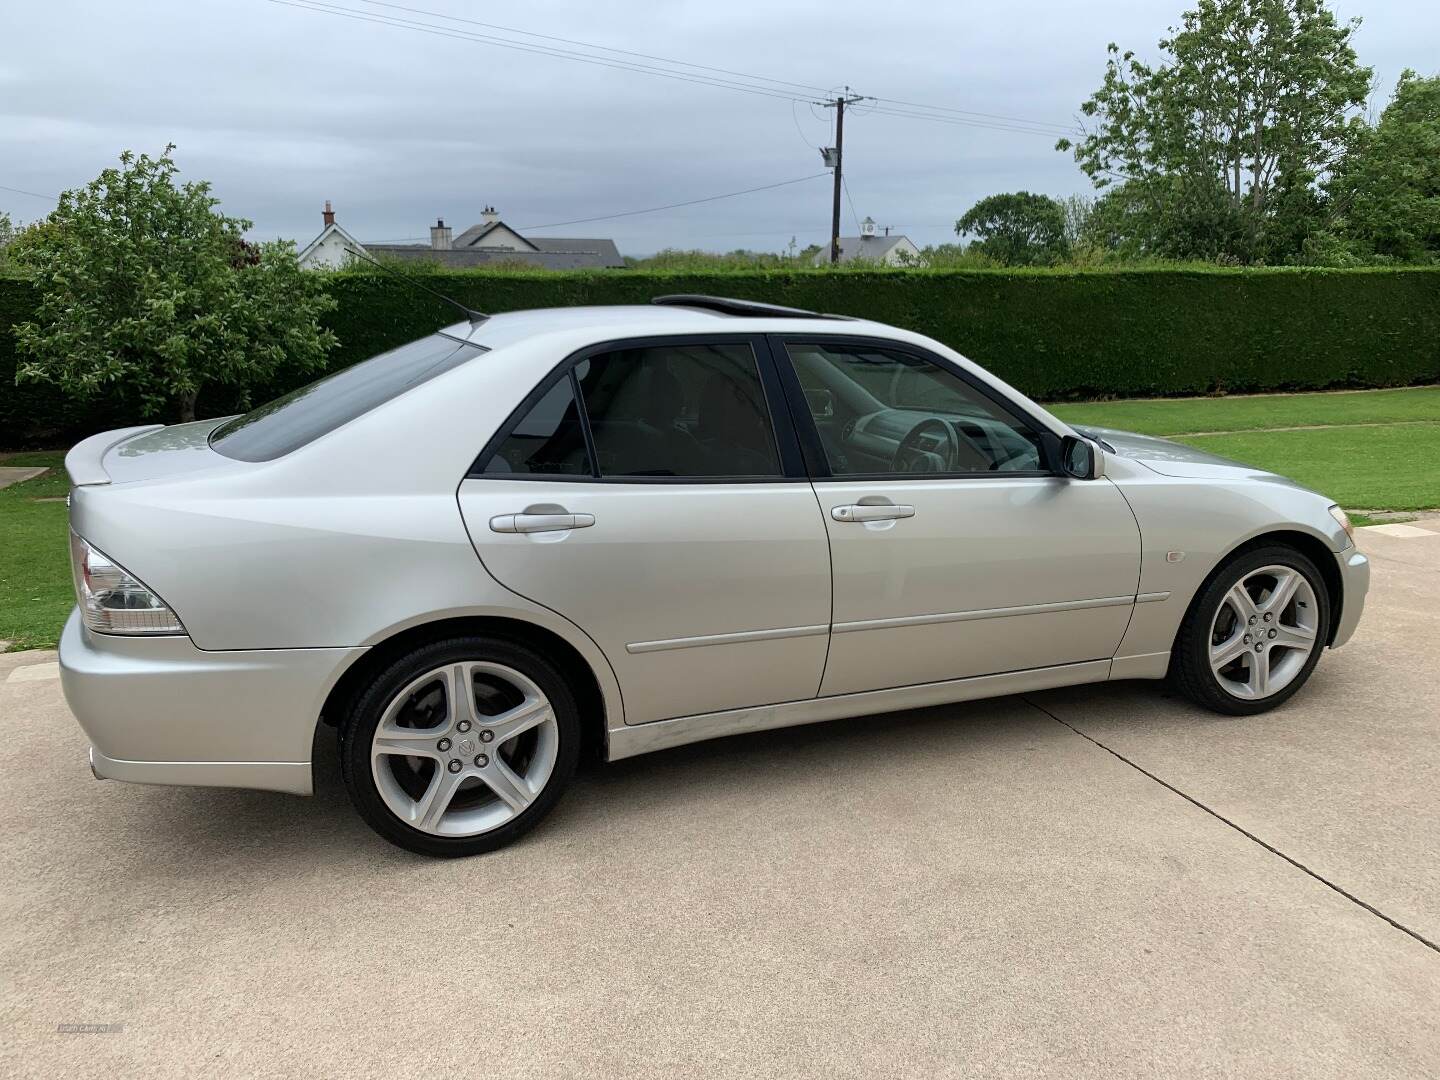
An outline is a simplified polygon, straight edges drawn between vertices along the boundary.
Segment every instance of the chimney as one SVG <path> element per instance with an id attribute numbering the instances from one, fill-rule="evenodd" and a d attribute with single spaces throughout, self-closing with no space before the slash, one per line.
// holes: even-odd
<path id="1" fill-rule="evenodd" d="M 498 215 L 493 205 L 487 205 L 482 212 L 482 220 L 484 225 L 489 225 L 493 224 L 499 220 Z"/>
<path id="2" fill-rule="evenodd" d="M 324 205 L 324 209 L 322 215 L 323 227 L 329 227 L 335 223 L 335 215 L 332 206 L 331 201 L 327 199 Z"/>
<path id="3" fill-rule="evenodd" d="M 452 246 L 452 230 L 444 224 L 443 219 L 437 219 L 436 224 L 430 228 L 431 246 L 433 250 L 450 250 Z"/>

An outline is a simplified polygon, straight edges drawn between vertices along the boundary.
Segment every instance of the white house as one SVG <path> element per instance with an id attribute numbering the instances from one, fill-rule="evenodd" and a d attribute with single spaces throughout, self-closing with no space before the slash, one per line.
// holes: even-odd
<path id="1" fill-rule="evenodd" d="M 395 259 L 436 263 L 453 269 L 502 264 L 557 270 L 624 267 L 624 262 L 612 239 L 526 237 L 500 220 L 495 208 L 486 206 L 481 221 L 455 236 L 441 218 L 430 229 L 430 243 L 361 243 L 336 223 L 331 203 L 327 199 L 322 217 L 323 231 L 298 254 L 301 269 L 333 268 L 347 265 L 352 260 L 346 248 L 374 257 L 382 255 Z"/>
<path id="2" fill-rule="evenodd" d="M 839 263 L 872 262 L 882 265 L 922 267 L 927 264 L 916 245 L 907 237 L 901 234 L 891 235 L 887 227 L 882 234 L 877 233 L 877 226 L 873 219 L 867 216 L 861 224 L 861 236 L 839 237 Z M 826 245 L 814 256 L 813 265 L 821 266 L 830 264 L 830 245 Z"/>
<path id="3" fill-rule="evenodd" d="M 326 200 L 322 216 L 323 224 L 322 232 L 299 253 L 298 259 L 301 269 L 338 269 L 348 264 L 352 259 L 346 248 L 365 251 L 364 247 L 342 227 L 337 224 L 330 200 Z"/>

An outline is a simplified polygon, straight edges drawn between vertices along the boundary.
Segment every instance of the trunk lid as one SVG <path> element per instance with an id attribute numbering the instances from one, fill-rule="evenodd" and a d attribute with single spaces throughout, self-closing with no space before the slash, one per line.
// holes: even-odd
<path id="1" fill-rule="evenodd" d="M 117 429 L 92 436 L 77 444 L 66 455 L 65 466 L 72 482 L 76 487 L 125 483 L 184 474 L 235 463 L 209 448 L 209 435 L 226 417 L 171 426 L 145 425 Z"/>

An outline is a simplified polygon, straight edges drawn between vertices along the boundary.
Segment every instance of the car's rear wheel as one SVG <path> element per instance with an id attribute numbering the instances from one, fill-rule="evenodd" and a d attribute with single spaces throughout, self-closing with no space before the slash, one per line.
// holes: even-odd
<path id="1" fill-rule="evenodd" d="M 1232 715 L 1254 714 L 1273 708 L 1297 692 L 1313 672 L 1327 637 L 1331 603 L 1323 576 L 1311 560 L 1289 546 L 1266 546 L 1241 553 L 1215 573 L 1192 605 L 1178 634 L 1171 668 L 1172 682 L 1188 697 L 1209 709 Z"/>
<path id="2" fill-rule="evenodd" d="M 451 639 L 424 646 L 384 669 L 361 695 L 342 736 L 342 767 L 351 798 L 363 818 L 380 834 L 397 845 L 426 855 L 461 856 L 493 850 L 529 831 L 554 805 L 574 770 L 580 743 L 578 712 L 567 682 L 541 654 L 504 640 L 477 636 Z"/>

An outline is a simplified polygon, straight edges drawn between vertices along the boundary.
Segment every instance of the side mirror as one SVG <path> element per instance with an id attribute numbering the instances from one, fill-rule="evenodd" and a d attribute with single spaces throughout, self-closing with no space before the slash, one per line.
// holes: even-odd
<path id="1" fill-rule="evenodd" d="M 1067 435 L 1061 439 L 1059 457 L 1060 470 L 1064 475 L 1081 480 L 1092 480 L 1104 477 L 1104 459 L 1103 452 L 1097 444 L 1083 438 Z"/>
<path id="2" fill-rule="evenodd" d="M 808 407 L 812 416 L 817 419 L 831 419 L 834 415 L 834 409 L 833 394 L 829 389 L 806 389 L 804 392 Z"/>

